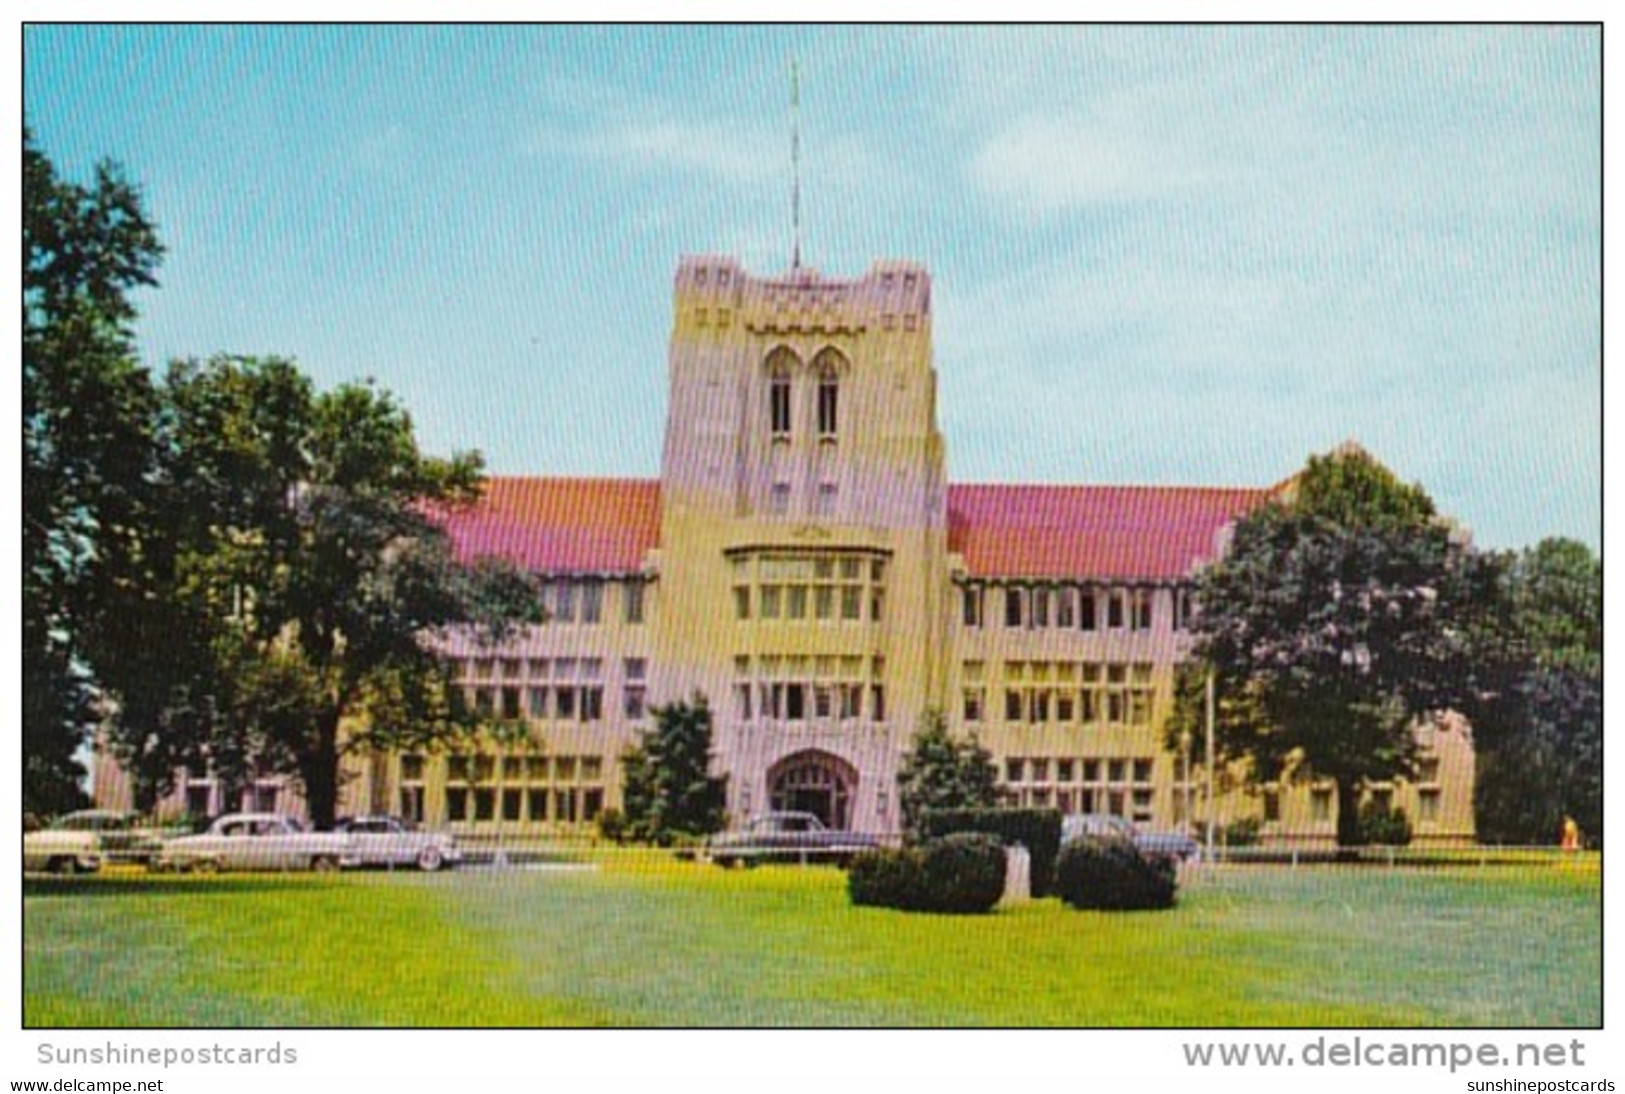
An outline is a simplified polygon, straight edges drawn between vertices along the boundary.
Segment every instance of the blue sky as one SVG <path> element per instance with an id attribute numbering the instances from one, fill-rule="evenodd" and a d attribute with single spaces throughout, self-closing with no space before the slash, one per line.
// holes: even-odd
<path id="1" fill-rule="evenodd" d="M 169 250 L 158 290 L 141 295 L 140 349 L 149 364 L 220 351 L 294 356 L 324 384 L 370 375 L 406 399 L 428 449 L 480 448 L 494 472 L 650 476 L 659 473 L 672 276 L 681 253 L 736 253 L 757 274 L 782 271 L 789 257 L 788 58 L 798 56 L 802 76 L 805 262 L 828 274 L 856 276 L 877 256 L 916 258 L 932 269 L 940 415 L 954 481 L 1266 485 L 1353 436 L 1494 546 L 1522 546 L 1554 533 L 1600 542 L 1600 31 L 1580 28 L 418 28 L 32 27 L 25 30 L 25 111 L 44 149 L 72 176 L 110 155 L 141 185 Z"/>

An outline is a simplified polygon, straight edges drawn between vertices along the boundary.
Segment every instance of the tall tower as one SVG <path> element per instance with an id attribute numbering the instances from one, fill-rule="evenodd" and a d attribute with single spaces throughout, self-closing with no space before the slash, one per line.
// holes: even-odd
<path id="1" fill-rule="evenodd" d="M 727 257 L 690 257 L 680 263 L 675 286 L 668 417 L 662 466 L 661 601 L 654 694 L 669 701 L 701 691 L 713 707 L 719 768 L 729 772 L 729 808 L 737 817 L 776 808 L 806 808 L 835 826 L 887 831 L 896 829 L 895 765 L 925 707 L 941 704 L 947 592 L 944 444 L 936 423 L 936 379 L 932 361 L 929 275 L 917 264 L 883 260 L 857 280 L 826 279 L 805 268 L 774 278 L 753 278 Z"/>

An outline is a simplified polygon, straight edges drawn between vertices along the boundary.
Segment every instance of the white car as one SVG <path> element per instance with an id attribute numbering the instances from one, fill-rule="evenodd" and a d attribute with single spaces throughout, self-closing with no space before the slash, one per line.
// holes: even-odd
<path id="1" fill-rule="evenodd" d="M 362 866 L 413 866 L 427 872 L 460 863 L 464 854 L 449 834 L 418 831 L 400 818 L 389 816 L 361 816 L 340 821 L 335 829 L 350 836 L 350 858 L 347 862 Z"/>
<path id="2" fill-rule="evenodd" d="M 296 818 L 270 813 L 239 813 L 220 816 L 204 834 L 176 838 L 166 843 L 152 861 L 152 868 L 159 871 L 298 870 L 333 871 L 352 862 L 349 837 L 339 833 L 310 832 Z"/>
<path id="3" fill-rule="evenodd" d="M 96 832 L 82 828 L 54 826 L 25 834 L 23 844 L 24 872 L 48 871 L 61 874 L 90 873 L 99 870 L 103 860 L 100 840 Z"/>

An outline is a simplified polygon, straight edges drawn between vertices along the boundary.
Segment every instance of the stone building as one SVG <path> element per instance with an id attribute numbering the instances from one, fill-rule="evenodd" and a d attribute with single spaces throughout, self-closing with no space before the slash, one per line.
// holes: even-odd
<path id="1" fill-rule="evenodd" d="M 1270 489 L 950 484 L 937 417 L 930 276 L 919 264 L 883 260 L 853 281 L 804 270 L 758 279 L 727 257 L 685 257 L 676 275 L 666 437 L 658 481 L 494 477 L 482 504 L 449 520 L 449 531 L 463 556 L 503 555 L 545 577 L 548 620 L 497 651 L 452 641 L 445 650 L 478 709 L 530 724 L 531 742 L 449 755 L 382 755 L 358 766 L 345 790 L 352 810 L 389 811 L 465 833 L 581 829 L 620 800 L 618 759 L 661 702 L 703 694 L 714 712 L 716 767 L 728 776 L 728 809 L 736 818 L 776 808 L 813 811 L 834 827 L 893 833 L 899 825 L 894 776 L 923 713 L 941 709 L 955 731 L 974 731 L 993 753 L 1010 800 L 1066 811 L 1116 813 L 1157 829 L 1205 819 L 1197 778 L 1162 743 L 1175 666 L 1189 651 L 1190 575 L 1222 552 L 1232 522 L 1269 497 Z M 1437 732 L 1416 783 L 1375 790 L 1407 810 L 1421 839 L 1471 836 L 1472 755 L 1463 732 Z M 1336 798 L 1327 787 L 1299 785 L 1232 792 L 1215 807 L 1220 817 L 1261 816 L 1266 834 L 1332 838 Z M 181 791 L 195 811 L 219 811 L 209 779 L 194 779 Z M 251 804 L 298 808 L 272 779 Z"/>

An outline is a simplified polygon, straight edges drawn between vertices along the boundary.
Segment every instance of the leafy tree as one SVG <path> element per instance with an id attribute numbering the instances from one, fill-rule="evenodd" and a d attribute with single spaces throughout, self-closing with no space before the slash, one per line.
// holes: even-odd
<path id="1" fill-rule="evenodd" d="M 380 748 L 420 748 L 468 729 L 435 650 L 435 639 L 463 626 L 495 641 L 517 622 L 537 618 L 534 582 L 503 563 L 459 563 L 437 518 L 442 511 L 476 498 L 481 480 L 477 454 L 438 459 L 419 452 L 410 418 L 390 394 L 363 382 L 320 392 L 287 360 L 219 357 L 172 365 L 164 387 L 156 474 L 168 503 L 146 537 L 153 580 L 128 606 L 129 627 L 107 637 L 119 663 L 127 667 L 114 739 L 118 753 L 157 791 L 177 763 L 207 763 L 229 786 L 266 772 L 297 775 L 316 825 L 333 823 L 344 755 Z"/>
<path id="2" fill-rule="evenodd" d="M 653 709 L 655 724 L 622 757 L 624 819 L 627 833 L 633 838 L 668 846 L 677 838 L 697 838 L 723 829 L 726 819 L 726 776 L 711 776 L 713 721 L 705 695 L 696 692 L 690 702 L 676 702 Z"/>
<path id="3" fill-rule="evenodd" d="M 147 483 L 152 388 L 132 349 L 133 290 L 151 284 L 163 250 L 136 190 L 110 162 L 99 164 L 89 187 L 64 180 L 25 126 L 23 142 L 23 781 L 25 810 L 50 813 L 80 804 L 83 769 L 76 755 L 101 712 L 86 631 L 105 620 L 110 592 L 138 580 L 142 560 L 132 548 Z"/>
<path id="4" fill-rule="evenodd" d="M 1564 817 L 1573 817 L 1593 843 L 1601 839 L 1601 640 L 1601 563 L 1584 544 L 1564 539 L 1547 539 L 1506 565 L 1503 587 L 1506 607 L 1497 630 L 1487 635 L 1478 658 L 1485 664 L 1498 664 L 1510 681 L 1473 712 L 1477 765 L 1475 808 L 1479 837 L 1488 842 L 1545 843 L 1557 840 Z"/>
<path id="5" fill-rule="evenodd" d="M 1330 779 L 1337 787 L 1339 844 L 1348 847 L 1361 842 L 1357 808 L 1364 784 L 1412 775 L 1417 749 L 1414 730 L 1418 720 L 1461 709 L 1484 682 L 1474 679 L 1471 636 L 1485 610 L 1486 586 L 1494 577 L 1455 536 L 1420 487 L 1404 484 L 1367 454 L 1353 447 L 1311 460 L 1280 501 L 1265 505 L 1238 523 L 1230 551 L 1198 578 L 1197 657 L 1212 668 L 1222 703 L 1217 728 L 1221 753 L 1249 760 L 1255 776 L 1268 781 L 1290 776 Z"/>
<path id="6" fill-rule="evenodd" d="M 929 810 L 991 807 L 998 804 L 997 770 L 988 751 L 973 734 L 962 740 L 954 738 L 941 711 L 932 709 L 926 711 L 898 772 L 898 798 L 906 833 L 913 839 L 921 838 L 924 814 Z"/>

